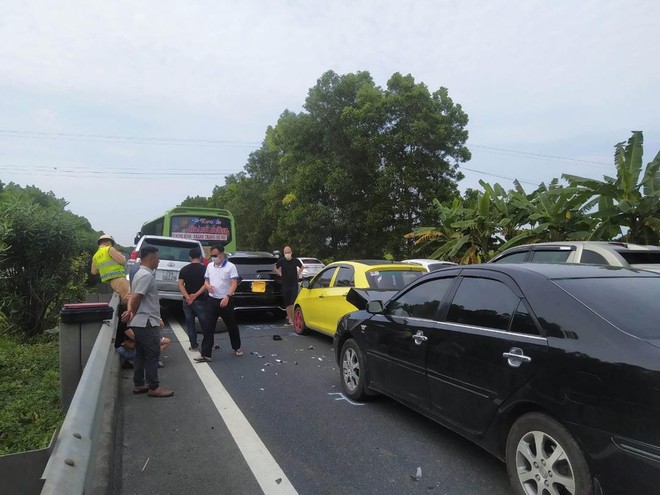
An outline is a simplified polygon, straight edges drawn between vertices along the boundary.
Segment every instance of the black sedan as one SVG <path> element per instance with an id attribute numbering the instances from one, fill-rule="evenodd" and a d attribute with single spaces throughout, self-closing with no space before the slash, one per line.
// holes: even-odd
<path id="1" fill-rule="evenodd" d="M 385 394 L 454 430 L 504 461 L 516 495 L 660 494 L 660 275 L 639 270 L 601 266 L 549 264 L 457 266 L 430 273 L 409 285 L 385 303 L 373 299 L 365 307 L 340 319 L 334 341 L 343 392 L 358 401 L 377 393 Z M 353 298 L 370 294 L 348 293 Z"/>
<path id="2" fill-rule="evenodd" d="M 236 311 L 248 311 L 252 312 L 263 311 L 271 312 L 278 318 L 284 317 L 283 304 L 281 292 L 281 280 L 274 270 L 278 257 L 268 252 L 254 251 L 240 251 L 229 256 L 229 261 L 236 265 L 237 271 L 240 279 L 233 298 Z"/>

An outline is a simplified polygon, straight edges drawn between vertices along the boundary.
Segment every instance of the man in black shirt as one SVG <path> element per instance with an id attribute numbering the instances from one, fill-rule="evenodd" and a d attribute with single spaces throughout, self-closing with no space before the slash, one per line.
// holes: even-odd
<path id="1" fill-rule="evenodd" d="M 288 325 L 293 325 L 293 305 L 298 293 L 298 281 L 303 270 L 304 266 L 300 260 L 292 257 L 292 250 L 290 246 L 285 246 L 283 252 L 285 257 L 280 259 L 276 262 L 275 271 L 281 278 L 282 292 L 283 301 L 285 305 L 288 319 Z"/>
<path id="2" fill-rule="evenodd" d="M 189 350 L 194 351 L 198 351 L 197 331 L 195 325 L 195 316 L 199 319 L 200 326 L 203 330 L 205 323 L 206 290 L 204 280 L 206 268 L 201 262 L 202 254 L 200 248 L 193 248 L 189 250 L 189 255 L 191 262 L 180 270 L 178 282 L 179 289 L 183 296 L 183 308 L 186 324 L 186 329 L 190 342 Z"/>

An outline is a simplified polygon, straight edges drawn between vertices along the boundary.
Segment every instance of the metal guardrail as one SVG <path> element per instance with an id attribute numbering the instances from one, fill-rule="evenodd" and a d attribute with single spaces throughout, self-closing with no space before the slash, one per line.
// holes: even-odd
<path id="1" fill-rule="evenodd" d="M 104 424 L 108 423 L 108 415 L 115 417 L 116 412 L 114 407 L 107 407 L 108 402 L 114 404 L 112 395 L 116 401 L 118 382 L 116 374 L 112 372 L 113 364 L 118 362 L 113 343 L 118 322 L 117 310 L 119 302 L 117 294 L 112 297 L 110 304 L 114 309 L 113 319 L 102 321 L 100 330 L 88 358 L 84 363 L 84 368 L 53 450 L 42 476 L 45 481 L 41 495 L 73 495 L 87 493 L 104 493 L 108 489 L 96 479 L 99 469 L 110 469 L 109 462 L 99 468 L 98 461 L 108 455 L 100 450 L 103 446 Z"/>

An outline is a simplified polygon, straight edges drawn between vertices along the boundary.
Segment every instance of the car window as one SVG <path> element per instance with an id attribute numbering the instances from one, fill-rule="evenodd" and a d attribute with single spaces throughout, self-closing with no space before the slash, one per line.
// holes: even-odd
<path id="1" fill-rule="evenodd" d="M 580 263 L 585 264 L 600 264 L 607 265 L 608 263 L 604 257 L 598 253 L 594 251 L 588 249 L 584 249 L 582 253 Z"/>
<path id="2" fill-rule="evenodd" d="M 161 260 L 182 261 L 189 261 L 189 249 L 200 246 L 197 244 L 192 244 L 189 242 L 164 239 L 145 239 L 142 243 L 140 247 L 152 246 L 157 248 L 159 252 L 159 257 Z"/>
<path id="3" fill-rule="evenodd" d="M 532 251 L 532 257 L 531 262 L 538 263 L 565 263 L 572 251 L 570 250 L 540 250 L 536 251 Z"/>
<path id="4" fill-rule="evenodd" d="M 354 287 L 354 267 L 349 267 L 341 266 L 335 279 L 334 286 L 337 287 Z"/>
<path id="5" fill-rule="evenodd" d="M 540 333 L 536 325 L 524 300 L 521 300 L 515 312 L 510 331 L 512 332 L 533 335 L 539 335 Z"/>
<path id="6" fill-rule="evenodd" d="M 447 317 L 447 321 L 452 322 L 504 330 L 509 329 L 509 322 L 519 303 L 519 298 L 503 283 L 492 279 L 474 278 L 463 278 L 452 302 Z"/>
<path id="7" fill-rule="evenodd" d="M 386 308 L 385 314 L 396 316 L 435 319 L 442 300 L 456 278 L 451 278 L 435 279 L 416 286 L 395 300 L 391 301 Z"/>
<path id="8" fill-rule="evenodd" d="M 300 259 L 303 263 L 304 264 L 323 264 L 320 260 L 313 258 L 300 258 Z"/>
<path id="9" fill-rule="evenodd" d="M 520 251 L 505 255 L 498 259 L 493 262 L 495 263 L 520 263 L 524 262 L 527 256 L 528 252 L 526 249 L 525 251 Z"/>
<path id="10" fill-rule="evenodd" d="M 391 270 L 379 270 L 369 271 L 365 274 L 370 288 L 375 289 L 396 290 L 401 289 L 422 275 L 426 273 L 425 271 L 416 271 L 401 269 L 393 269 Z"/>
<path id="11" fill-rule="evenodd" d="M 273 257 L 251 256 L 242 256 L 238 255 L 229 257 L 229 261 L 235 265 L 238 273 L 243 278 L 262 278 L 267 279 L 274 270 L 274 266 L 277 260 Z"/>
<path id="12" fill-rule="evenodd" d="M 556 284 L 603 318 L 629 334 L 646 339 L 660 339 L 660 303 L 660 277 L 616 277 L 611 278 L 595 278 L 555 280 Z"/>
<path id="13" fill-rule="evenodd" d="M 338 267 L 332 267 L 321 272 L 313 279 L 311 284 L 310 284 L 309 288 L 326 288 L 330 287 L 330 283 L 333 275 L 337 268 Z"/>
<path id="14" fill-rule="evenodd" d="M 628 263 L 632 265 L 639 264 L 660 264 L 660 252 L 656 251 L 643 251 L 621 250 L 615 249 L 615 251 L 625 259 Z"/>

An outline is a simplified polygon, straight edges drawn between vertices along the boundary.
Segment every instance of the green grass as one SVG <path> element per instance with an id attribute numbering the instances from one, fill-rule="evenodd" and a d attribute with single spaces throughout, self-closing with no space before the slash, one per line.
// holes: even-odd
<path id="1" fill-rule="evenodd" d="M 64 416 L 60 402 L 59 351 L 58 336 L 54 334 L 45 334 L 29 344 L 21 343 L 14 338 L 0 333 L 0 455 L 38 449 L 47 447 L 56 429 L 61 426 Z"/>

